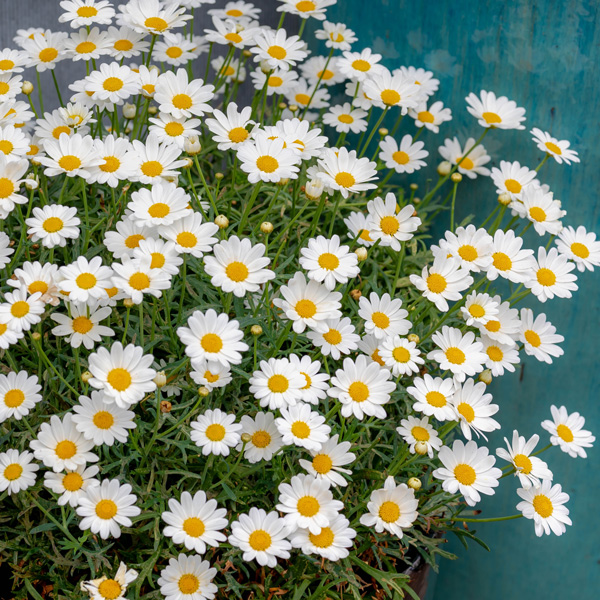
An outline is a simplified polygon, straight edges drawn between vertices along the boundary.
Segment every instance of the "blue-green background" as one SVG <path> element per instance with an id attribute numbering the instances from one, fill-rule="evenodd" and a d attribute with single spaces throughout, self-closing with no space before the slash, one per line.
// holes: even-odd
<path id="1" fill-rule="evenodd" d="M 408 64 L 433 70 L 442 85 L 435 97 L 453 109 L 453 122 L 444 124 L 438 136 L 428 133 L 423 136 L 432 166 L 440 160 L 436 150 L 446 136 L 478 137 L 482 131 L 465 109 L 464 97 L 471 91 L 490 90 L 513 99 L 527 110 L 526 131 L 492 131 L 484 143 L 496 166 L 500 160 L 518 161 L 534 168 L 541 158 L 528 132 L 534 125 L 561 139 L 569 139 L 583 161 L 573 167 L 549 162 L 540 171 L 540 180 L 549 184 L 568 212 L 564 223 L 600 232 L 599 172 L 600 160 L 600 22 L 600 2 L 576 0 L 567 1 L 535 0 L 456 2 L 452 1 L 346 0 L 328 10 L 328 20 L 347 24 L 359 36 L 353 50 L 369 47 L 381 54 L 388 69 Z M 597 523 L 598 513 L 600 451 L 592 449 L 587 460 L 572 459 L 554 447 L 543 456 L 571 499 L 568 505 L 574 523 L 562 537 L 536 538 L 532 522 L 521 520 L 480 525 L 478 533 L 492 549 L 489 553 L 474 544 L 467 551 L 453 538 L 447 546 L 460 557 L 456 562 L 442 561 L 439 576 L 432 581 L 428 595 L 432 600 L 561 599 L 594 600 L 600 597 L 600 554 Z M 544 446 L 549 438 L 539 423 L 550 416 L 550 404 L 565 405 L 569 411 L 580 411 L 586 418 L 586 428 L 600 432 L 598 342 L 600 273 L 584 273 L 579 279 L 579 289 L 571 300 L 556 299 L 543 305 L 530 296 L 524 305 L 545 313 L 565 337 L 565 355 L 551 366 L 526 358 L 523 371 L 494 380 L 491 390 L 500 408 L 501 433 L 490 436 L 490 449 L 496 449 L 515 427 L 526 437 L 539 432 Z M 482 178 L 465 184 L 467 201 L 459 207 L 458 220 L 473 211 L 486 216 L 495 205 L 494 185 L 488 178 Z M 481 502 L 482 516 L 501 516 L 515 513 L 517 481 L 507 478 L 494 497 Z M 404 123 L 396 137 L 415 130 L 411 123 Z M 540 240 L 535 234 L 527 238 L 530 246 Z"/>

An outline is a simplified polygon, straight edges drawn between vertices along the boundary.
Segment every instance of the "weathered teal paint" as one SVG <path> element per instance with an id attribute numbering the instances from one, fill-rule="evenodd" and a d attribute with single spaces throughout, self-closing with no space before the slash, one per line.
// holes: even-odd
<path id="1" fill-rule="evenodd" d="M 436 150 L 445 136 L 476 137 L 482 132 L 465 108 L 464 98 L 470 91 L 491 90 L 515 100 L 527 109 L 527 131 L 493 131 L 484 142 L 496 165 L 503 160 L 517 160 L 534 168 L 542 157 L 530 140 L 529 129 L 536 126 L 570 142 L 581 154 L 582 163 L 569 167 L 551 162 L 542 168 L 541 180 L 549 184 L 568 212 L 565 222 L 574 226 L 582 224 L 600 234 L 600 126 L 600 4 L 594 1 L 514 0 L 509 2 L 489 0 L 478 2 L 379 0 L 344 0 L 328 10 L 328 20 L 344 22 L 359 35 L 355 50 L 368 46 L 384 56 L 386 66 L 414 65 L 434 70 L 442 85 L 436 97 L 452 108 L 455 120 L 442 126 L 439 137 L 429 133 L 423 136 L 433 166 L 440 160 Z M 563 537 L 535 538 L 532 523 L 523 519 L 480 526 L 479 534 L 492 548 L 490 554 L 473 544 L 467 554 L 457 542 L 448 545 L 461 556 L 457 563 L 443 562 L 432 598 L 436 600 L 557 599 L 597 600 L 600 580 L 597 516 L 600 493 L 600 449 L 593 448 L 587 460 L 573 459 L 553 448 L 543 456 L 571 499 L 568 505 L 574 524 Z M 581 275 L 579 289 L 572 301 L 556 299 L 543 305 L 530 298 L 525 304 L 537 311 L 544 311 L 565 337 L 563 357 L 550 366 L 526 358 L 522 374 L 506 375 L 492 384 L 492 392 L 502 411 L 498 415 L 503 428 L 499 435 L 490 436 L 490 448 L 496 449 L 515 427 L 527 437 L 537 431 L 545 444 L 548 438 L 538 424 L 549 415 L 550 404 L 565 404 L 570 411 L 580 411 L 586 418 L 586 427 L 600 433 L 600 384 L 599 353 L 600 272 Z M 459 208 L 459 218 L 475 211 L 484 215 L 494 206 L 495 194 L 491 181 L 480 178 L 474 183 L 468 182 L 470 200 Z M 496 496 L 480 504 L 484 516 L 516 514 L 516 481 L 506 478 Z M 404 123 L 397 136 L 415 130 L 410 123 Z M 530 246 L 540 239 L 535 236 L 527 238 Z"/>

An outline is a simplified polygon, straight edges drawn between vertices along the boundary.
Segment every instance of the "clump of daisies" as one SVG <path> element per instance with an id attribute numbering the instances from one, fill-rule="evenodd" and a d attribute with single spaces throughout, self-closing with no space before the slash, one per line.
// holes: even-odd
<path id="1" fill-rule="evenodd" d="M 551 364 L 563 354 L 563 337 L 543 313 L 543 304 L 573 297 L 579 276 L 600 266 L 600 240 L 582 224 L 572 223 L 549 185 L 552 162 L 562 168 L 580 161 L 572 146 L 535 126 L 530 130 L 541 157 L 538 165 L 521 164 L 507 151 L 491 157 L 483 143 L 489 135 L 499 147 L 505 129 L 525 130 L 526 111 L 514 101 L 487 91 L 467 95 L 465 107 L 446 108 L 435 96 L 440 83 L 432 72 L 411 66 L 387 65 L 335 16 L 335 0 L 278 0 L 279 26 L 265 26 L 260 9 L 248 2 L 131 0 L 117 7 L 107 0 L 63 0 L 59 20 L 68 31 L 34 28 L 18 30 L 13 47 L 0 50 L 0 470 L 3 511 L 2 556 L 9 565 L 26 565 L 28 581 L 101 600 L 161 595 L 168 600 L 254 594 L 256 589 L 299 589 L 316 600 L 330 597 L 332 588 L 356 595 L 362 578 L 424 562 L 435 564 L 442 532 L 459 531 L 453 523 L 471 519 L 472 508 L 501 485 L 514 485 L 518 514 L 532 520 L 537 535 L 565 533 L 570 501 L 542 452 L 555 445 L 574 459 L 585 458 L 595 439 L 576 407 L 538 405 L 541 430 L 520 432 L 503 423 L 492 380 L 515 373 L 526 356 Z M 485 178 L 490 191 L 471 223 L 456 221 L 456 197 L 474 178 Z M 60 105 L 51 106 L 36 74 L 53 70 L 60 61 L 73 61 L 72 83 L 56 90 Z M 464 139 L 451 134 L 452 109 L 473 115 L 472 136 Z M 409 176 L 429 166 L 437 167 L 438 181 L 420 192 Z M 444 236 L 427 245 L 434 216 L 446 219 Z M 487 437 L 503 426 L 506 446 L 491 449 Z M 34 594 L 25 584 L 21 574 L 13 583 L 19 594 Z M 303 34 L 308 20 L 314 21 L 314 38 Z"/>

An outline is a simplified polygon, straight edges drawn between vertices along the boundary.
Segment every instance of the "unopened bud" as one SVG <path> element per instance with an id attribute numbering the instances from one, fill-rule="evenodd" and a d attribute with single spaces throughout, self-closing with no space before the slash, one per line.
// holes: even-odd
<path id="1" fill-rule="evenodd" d="M 159 109 L 155 106 L 150 106 L 148 109 L 148 113 L 152 115 L 153 115 L 157 114 L 158 110 Z"/>
<path id="2" fill-rule="evenodd" d="M 418 184 L 414 183 L 411 183 L 410 186 L 409 186 L 411 190 L 417 190 L 418 188 Z"/>
<path id="3" fill-rule="evenodd" d="M 493 376 L 492 378 L 492 373 L 490 369 L 486 369 L 479 374 L 478 381 L 484 382 L 487 386 L 488 385 L 492 382 Z"/>
<path id="4" fill-rule="evenodd" d="M 278 108 L 282 110 L 285 110 L 283 109 L 287 108 L 287 103 L 283 102 L 281 102 L 278 104 Z"/>
<path id="5" fill-rule="evenodd" d="M 324 183 L 319 179 L 314 179 L 307 182 L 305 186 L 305 194 L 309 199 L 316 200 L 320 198 L 324 190 Z"/>
<path id="6" fill-rule="evenodd" d="M 262 72 L 266 74 L 269 74 L 273 69 L 270 64 L 270 62 L 266 60 L 264 60 L 259 63 L 259 66 Z"/>
<path id="7" fill-rule="evenodd" d="M 29 81 L 25 80 L 22 84 L 22 91 L 25 95 L 29 95 L 34 91 L 34 87 L 32 83 Z"/>
<path id="8" fill-rule="evenodd" d="M 457 183 L 461 182 L 463 178 L 461 174 L 457 172 L 456 172 L 451 175 L 451 180 L 453 183 Z"/>
<path id="9" fill-rule="evenodd" d="M 34 332 L 30 335 L 32 336 L 32 339 L 36 340 L 34 341 L 39 341 L 41 338 L 41 334 L 38 332 Z"/>
<path id="10" fill-rule="evenodd" d="M 216 180 L 220 181 L 221 180 L 224 178 L 224 174 L 221 172 L 216 172 L 214 176 Z"/>
<path id="11" fill-rule="evenodd" d="M 250 50 L 246 49 L 245 48 L 242 52 L 242 55 L 247 58 L 248 58 L 252 57 L 252 53 Z"/>
<path id="12" fill-rule="evenodd" d="M 296 105 L 294 104 L 290 104 L 288 108 L 292 113 L 295 113 L 300 108 Z"/>
<path id="13" fill-rule="evenodd" d="M 130 120 L 135 118 L 136 114 L 136 105 L 134 104 L 129 103 L 125 103 L 123 107 L 123 115 L 125 118 Z"/>
<path id="14" fill-rule="evenodd" d="M 412 333 L 408 335 L 407 338 L 409 341 L 414 343 L 417 344 L 420 342 L 420 337 L 416 334 Z"/>
<path id="15" fill-rule="evenodd" d="M 229 219 L 224 215 L 221 214 L 216 217 L 214 221 L 217 226 L 221 229 L 226 229 L 229 225 Z"/>
<path id="16" fill-rule="evenodd" d="M 29 177 L 24 180 L 25 187 L 29 190 L 36 190 L 39 186 L 39 184 L 37 180 L 33 177 Z"/>
<path id="17" fill-rule="evenodd" d="M 246 432 L 241 434 L 241 441 L 244 443 L 249 443 L 252 439 L 252 435 Z"/>
<path id="18" fill-rule="evenodd" d="M 164 371 L 158 371 L 153 381 L 159 389 L 165 386 L 167 382 L 167 377 Z"/>
<path id="19" fill-rule="evenodd" d="M 250 330 L 252 335 L 254 336 L 258 336 L 262 334 L 263 332 L 263 330 L 261 326 L 259 325 L 253 325 Z"/>
<path id="20" fill-rule="evenodd" d="M 367 249 L 363 247 L 360 247 L 355 250 L 355 253 L 358 259 L 358 261 L 364 261 L 368 258 L 368 253 Z"/>
<path id="21" fill-rule="evenodd" d="M 414 197 L 412 200 L 413 204 L 415 204 L 417 205 L 421 203 L 421 198 L 419 197 Z"/>
<path id="22" fill-rule="evenodd" d="M 378 132 L 381 137 L 384 137 L 388 135 L 389 134 L 389 130 L 387 128 L 383 128 L 383 127 L 379 129 Z"/>
<path id="23" fill-rule="evenodd" d="M 194 163 L 192 159 L 188 157 L 184 158 L 183 159 L 184 163 L 185 163 L 183 166 L 184 169 L 188 169 L 192 168 Z"/>
<path id="24" fill-rule="evenodd" d="M 162 414 L 170 413 L 172 409 L 172 404 L 171 402 L 166 400 L 162 400 L 160 403 L 160 410 Z"/>
<path id="25" fill-rule="evenodd" d="M 127 308 L 131 308 L 136 305 L 135 304 L 131 298 L 125 298 L 123 301 L 123 305 Z"/>
<path id="26" fill-rule="evenodd" d="M 290 181 L 289 178 L 282 178 L 278 182 L 277 181 L 278 185 L 282 186 L 282 187 L 287 185 L 289 182 Z"/>
<path id="27" fill-rule="evenodd" d="M 446 161 L 442 161 L 437 167 L 437 171 L 440 176 L 445 176 L 449 175 L 452 169 L 452 165 L 450 162 Z"/>
<path id="28" fill-rule="evenodd" d="M 426 442 L 420 441 L 415 444 L 415 452 L 420 455 L 424 455 L 428 453 L 428 445 Z"/>
<path id="29" fill-rule="evenodd" d="M 417 491 L 422 487 L 422 483 L 421 480 L 415 477 L 411 477 L 408 481 L 407 483 L 408 487 L 413 489 L 413 490 Z"/>
<path id="30" fill-rule="evenodd" d="M 498 201 L 501 205 L 506 206 L 508 206 L 512 201 L 511 195 L 506 192 L 504 192 L 498 195 Z"/>
<path id="31" fill-rule="evenodd" d="M 186 138 L 184 142 L 184 148 L 185 152 L 193 156 L 201 152 L 202 148 L 201 144 L 200 144 L 198 136 L 191 136 Z"/>
<path id="32" fill-rule="evenodd" d="M 274 228 L 273 224 L 270 222 L 264 221 L 266 222 L 261 223 L 260 228 L 261 232 L 267 234 L 273 233 L 272 232 Z"/>
<path id="33" fill-rule="evenodd" d="M 350 295 L 354 300 L 358 300 L 361 298 L 362 294 L 362 292 L 358 289 L 353 289 L 350 291 Z"/>
<path id="34" fill-rule="evenodd" d="M 85 371 L 81 374 L 81 378 L 82 382 L 87 384 L 93 376 L 92 375 L 90 371 Z"/>
<path id="35" fill-rule="evenodd" d="M 198 388 L 198 393 L 201 397 L 205 397 L 209 395 L 210 391 L 207 387 L 203 386 L 202 386 Z"/>

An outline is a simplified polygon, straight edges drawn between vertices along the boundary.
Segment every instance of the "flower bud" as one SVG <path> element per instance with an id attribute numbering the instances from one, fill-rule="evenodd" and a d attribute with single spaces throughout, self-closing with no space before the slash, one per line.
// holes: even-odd
<path id="1" fill-rule="evenodd" d="M 191 136 L 186 138 L 184 142 L 184 149 L 186 153 L 193 156 L 201 152 L 202 148 L 201 144 L 200 144 L 198 136 Z"/>
<path id="2" fill-rule="evenodd" d="M 32 339 L 36 341 L 39 341 L 41 338 L 42 337 L 40 333 L 38 332 L 33 332 L 31 335 Z"/>
<path id="3" fill-rule="evenodd" d="M 252 439 L 252 435 L 246 432 L 241 434 L 241 441 L 244 443 L 249 443 Z"/>
<path id="4" fill-rule="evenodd" d="M 279 185 L 283 187 L 287 185 L 289 182 L 290 181 L 289 178 L 282 178 L 277 182 L 278 184 Z"/>
<path id="5" fill-rule="evenodd" d="M 125 298 L 123 301 L 123 305 L 127 308 L 131 308 L 136 305 L 135 304 L 131 298 Z"/>
<path id="6" fill-rule="evenodd" d="M 504 192 L 498 195 L 498 201 L 501 205 L 506 206 L 507 206 L 511 203 L 512 199 L 510 194 L 506 192 Z"/>
<path id="7" fill-rule="evenodd" d="M 420 455 L 424 455 L 428 453 L 428 446 L 426 442 L 425 442 L 420 441 L 415 444 L 415 452 Z"/>
<path id="8" fill-rule="evenodd" d="M 446 161 L 442 161 L 437 167 L 437 171 L 440 176 L 445 176 L 449 175 L 452 169 L 452 165 L 450 162 Z"/>
<path id="9" fill-rule="evenodd" d="M 416 183 L 411 183 L 409 187 L 410 187 L 410 189 L 414 191 L 418 189 L 418 184 Z"/>
<path id="10" fill-rule="evenodd" d="M 479 374 L 478 381 L 484 382 L 487 386 L 488 385 L 492 382 L 493 377 L 490 369 L 486 369 Z"/>
<path id="11" fill-rule="evenodd" d="M 368 253 L 367 249 L 363 247 L 360 247 L 355 250 L 355 253 L 358 259 L 358 261 L 364 261 L 368 258 Z"/>
<path id="12" fill-rule="evenodd" d="M 192 168 L 194 163 L 192 159 L 188 157 L 184 158 L 183 159 L 184 163 L 185 163 L 183 166 L 184 169 L 188 169 Z M 174 183 L 176 180 L 176 178 L 174 178 L 173 181 Z"/>
<path id="13" fill-rule="evenodd" d="M 312 180 L 307 182 L 305 186 L 305 193 L 308 198 L 312 200 L 316 200 L 320 198 L 324 190 L 324 184 L 321 180 L 317 179 Z"/>
<path id="14" fill-rule="evenodd" d="M 273 224 L 270 222 L 264 221 L 266 222 L 261 223 L 260 228 L 261 232 L 267 234 L 273 233 L 272 232 L 274 228 Z"/>
<path id="15" fill-rule="evenodd" d="M 214 221 L 217 226 L 221 229 L 226 229 L 229 225 L 229 219 L 224 215 L 220 214 L 218 215 L 217 215 Z"/>
<path id="16" fill-rule="evenodd" d="M 166 400 L 162 400 L 160 403 L 160 409 L 161 413 L 166 414 L 171 412 L 172 408 L 172 404 L 171 402 Z"/>
<path id="17" fill-rule="evenodd" d="M 454 172 L 451 176 L 451 180 L 453 183 L 457 183 L 461 182 L 463 178 L 461 174 L 457 172 Z"/>
<path id="18" fill-rule="evenodd" d="M 125 118 L 130 120 L 135 118 L 136 114 L 136 105 L 134 104 L 129 103 L 125 103 L 123 107 L 123 115 Z"/>
<path id="19" fill-rule="evenodd" d="M 242 52 L 242 55 L 247 58 L 248 58 L 252 57 L 252 53 L 250 50 L 246 49 L 245 48 Z"/>
<path id="20" fill-rule="evenodd" d="M 287 103 L 285 102 L 281 102 L 278 104 L 278 108 L 281 110 L 283 110 L 287 108 Z"/>
<path id="21" fill-rule="evenodd" d="M 353 289 L 350 291 L 350 295 L 354 300 L 358 300 L 361 298 L 362 294 L 362 292 L 358 289 Z"/>
<path id="22" fill-rule="evenodd" d="M 421 203 L 421 198 L 419 197 L 414 197 L 412 200 L 413 204 L 417 205 Z"/>
<path id="23" fill-rule="evenodd" d="M 389 134 L 389 130 L 387 128 L 383 128 L 383 127 L 379 129 L 378 132 L 381 137 L 384 137 L 388 135 Z"/>
<path id="24" fill-rule="evenodd" d="M 87 371 L 85 371 L 81 374 L 81 378 L 82 382 L 87 384 L 93 376 L 92 376 L 91 372 Z"/>
<path id="25" fill-rule="evenodd" d="M 22 93 L 29 96 L 34 90 L 34 88 L 33 84 L 29 81 L 25 80 L 22 84 Z"/>
<path id="26" fill-rule="evenodd" d="M 198 393 L 201 397 L 205 397 L 209 395 L 210 391 L 207 387 L 203 386 L 202 386 L 198 388 Z"/>
<path id="27" fill-rule="evenodd" d="M 224 174 L 221 172 L 216 172 L 214 176 L 216 180 L 220 181 L 224 178 Z"/>
<path id="28" fill-rule="evenodd" d="M 412 333 L 408 335 L 407 338 L 409 341 L 414 343 L 417 344 L 420 342 L 420 337 L 416 334 Z"/>
<path id="29" fill-rule="evenodd" d="M 269 61 L 263 60 L 264 61 L 260 61 L 259 66 L 262 72 L 268 75 L 268 74 L 274 69 L 270 66 Z"/>
<path id="30" fill-rule="evenodd" d="M 29 190 L 36 190 L 39 186 L 39 184 L 36 178 L 32 175 L 31 177 L 27 177 L 24 181 L 25 187 Z"/>
<path id="31" fill-rule="evenodd" d="M 167 378 L 165 372 L 163 371 L 158 371 L 153 381 L 159 389 L 165 386 L 167 382 Z"/>
<path id="32" fill-rule="evenodd" d="M 422 487 L 422 483 L 421 480 L 415 477 L 411 477 L 408 481 L 407 483 L 408 487 L 413 489 L 413 490 L 417 491 Z"/>
<path id="33" fill-rule="evenodd" d="M 258 336 L 262 334 L 263 332 L 263 330 L 261 326 L 259 325 L 253 325 L 251 328 L 251 334 L 254 336 Z"/>
<path id="34" fill-rule="evenodd" d="M 288 108 L 292 113 L 295 113 L 300 108 L 296 105 L 294 104 L 290 104 Z"/>
<path id="35" fill-rule="evenodd" d="M 159 109 L 155 106 L 151 106 L 149 107 L 148 108 L 148 113 L 152 115 L 153 115 L 157 114 L 158 110 Z"/>

